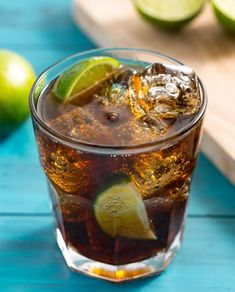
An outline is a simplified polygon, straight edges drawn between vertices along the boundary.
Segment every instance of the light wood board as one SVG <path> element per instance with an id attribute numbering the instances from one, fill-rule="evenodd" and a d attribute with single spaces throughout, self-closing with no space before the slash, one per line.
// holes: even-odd
<path id="1" fill-rule="evenodd" d="M 202 145 L 202 149 L 209 159 L 235 184 L 235 36 L 230 36 L 223 31 L 218 24 L 208 4 L 203 13 L 187 27 L 182 32 L 174 33 L 165 32 L 148 24 L 136 13 L 131 0 L 74 0 L 73 13 L 75 22 L 101 47 L 128 47 L 148 49 L 161 52 L 177 59 L 194 68 L 205 84 L 209 98 L 209 102 L 205 125 L 205 132 Z"/>

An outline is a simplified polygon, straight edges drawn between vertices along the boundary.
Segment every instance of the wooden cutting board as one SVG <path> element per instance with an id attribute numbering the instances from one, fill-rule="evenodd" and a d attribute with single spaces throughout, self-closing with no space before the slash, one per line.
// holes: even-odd
<path id="1" fill-rule="evenodd" d="M 202 149 L 208 158 L 235 184 L 235 36 L 227 35 L 220 27 L 216 21 L 210 8 L 208 5 L 203 13 L 192 23 L 181 32 L 176 34 L 168 32 L 164 32 L 146 23 L 136 12 L 130 0 L 74 0 L 73 11 L 74 20 L 100 47 L 128 47 L 149 49 L 161 52 L 177 59 L 194 68 L 205 84 L 209 95 L 209 103 L 205 125 L 205 133 L 202 145 Z"/>

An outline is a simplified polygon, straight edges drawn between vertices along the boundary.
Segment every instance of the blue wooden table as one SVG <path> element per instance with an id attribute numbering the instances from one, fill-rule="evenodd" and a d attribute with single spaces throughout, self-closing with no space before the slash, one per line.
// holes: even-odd
<path id="1" fill-rule="evenodd" d="M 211 164 L 205 157 L 201 154 L 194 179 L 184 244 L 181 250 L 167 270 L 158 277 L 133 282 L 122 285 L 116 285 L 88 278 L 70 271 L 67 267 L 57 247 L 53 232 L 53 225 L 44 177 L 40 168 L 30 120 L 27 120 L 22 126 L 0 145 L 0 291 L 77 291 L 86 292 L 95 290 L 104 291 L 120 291 L 165 292 L 178 291 L 182 292 L 235 291 L 235 189 Z M 6 1 L 0 0 L 0 47 L 17 51 L 28 59 L 34 66 L 38 74 L 49 65 L 61 58 L 76 52 L 94 48 L 93 43 L 77 29 L 73 24 L 70 17 L 70 6 L 68 0 L 36 0 Z"/>

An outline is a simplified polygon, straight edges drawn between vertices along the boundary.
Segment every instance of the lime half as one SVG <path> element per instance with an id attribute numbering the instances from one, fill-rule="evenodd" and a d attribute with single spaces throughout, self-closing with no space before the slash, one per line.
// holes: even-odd
<path id="1" fill-rule="evenodd" d="M 134 2 L 137 9 L 140 14 L 147 20 L 153 24 L 165 28 L 174 30 L 180 28 L 197 16 L 204 6 L 205 0 L 135 0 Z"/>
<path id="2" fill-rule="evenodd" d="M 120 63 L 115 59 L 108 57 L 95 57 L 85 60 L 84 60 L 62 73 L 55 83 L 52 91 L 56 97 L 59 102 L 63 103 L 67 103 L 71 102 L 75 98 L 79 98 L 81 99 L 85 96 L 81 94 L 87 90 L 91 87 L 99 83 L 106 78 L 119 67 L 120 67 Z M 82 100 L 79 101 L 82 103 Z"/>
<path id="3" fill-rule="evenodd" d="M 235 0 L 213 0 L 212 3 L 213 8 L 216 16 L 218 20 L 224 28 L 231 32 L 235 32 Z"/>
<path id="4" fill-rule="evenodd" d="M 95 217 L 99 225 L 103 231 L 113 237 L 117 237 L 118 236 L 126 238 L 137 239 L 156 239 L 156 237 L 152 230 L 151 230 L 145 206 L 141 197 L 138 191 L 135 187 L 131 182 L 122 182 L 122 183 L 114 185 L 107 189 L 99 195 L 94 203 L 94 207 Z"/>

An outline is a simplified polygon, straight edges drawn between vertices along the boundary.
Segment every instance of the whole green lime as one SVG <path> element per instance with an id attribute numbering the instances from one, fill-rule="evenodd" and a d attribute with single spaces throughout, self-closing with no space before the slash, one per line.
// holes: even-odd
<path id="1" fill-rule="evenodd" d="M 16 128 L 21 122 L 25 120 L 29 113 L 28 100 L 30 90 L 35 79 L 35 75 L 34 71 L 32 67 L 24 58 L 17 54 L 13 52 L 6 50 L 0 50 L 0 138 L 2 138 L 9 134 L 12 130 Z"/>

